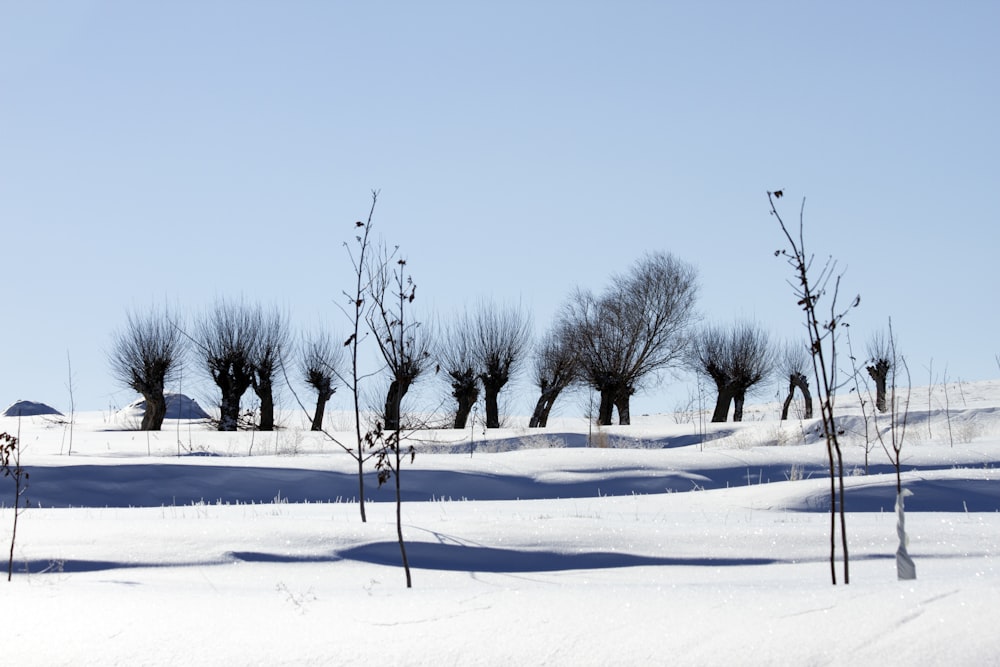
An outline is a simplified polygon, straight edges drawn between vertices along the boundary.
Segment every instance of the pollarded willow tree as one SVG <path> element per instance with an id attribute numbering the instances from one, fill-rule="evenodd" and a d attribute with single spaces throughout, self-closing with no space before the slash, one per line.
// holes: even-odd
<path id="1" fill-rule="evenodd" d="M 766 331 L 758 325 L 749 321 L 740 321 L 729 327 L 714 325 L 707 326 L 693 337 L 690 353 L 690 363 L 695 371 L 711 379 L 717 386 L 717 399 L 711 422 L 725 422 L 728 417 L 730 405 L 734 405 L 733 421 L 742 422 L 744 402 L 747 392 L 764 380 L 772 370 L 775 356 Z"/>
<path id="2" fill-rule="evenodd" d="M 146 431 L 160 431 L 166 414 L 165 385 L 175 377 L 183 361 L 184 349 L 182 332 L 174 324 L 166 311 L 152 310 L 141 315 L 131 311 L 127 312 L 127 322 L 124 328 L 115 334 L 109 356 L 109 361 L 114 375 L 117 380 L 142 395 L 145 401 L 145 411 L 140 428 Z"/>
<path id="3" fill-rule="evenodd" d="M 218 300 L 212 310 L 196 322 L 194 342 L 207 372 L 220 391 L 220 418 L 218 431 L 235 431 L 238 427 L 241 398 L 253 382 L 255 350 L 258 343 L 258 329 L 261 319 L 260 306 L 249 306 L 243 303 Z"/>
<path id="4" fill-rule="evenodd" d="M 555 326 L 545 334 L 536 347 L 533 362 L 533 380 L 540 393 L 529 422 L 529 428 L 545 427 L 555 402 L 562 393 L 580 380 L 580 372 L 579 357 L 570 332 L 563 322 L 557 322 Z"/>
<path id="5" fill-rule="evenodd" d="M 453 423 L 453 429 L 465 429 L 468 418 L 480 395 L 478 364 L 473 352 L 470 328 L 467 315 L 454 321 L 444 331 L 439 343 L 436 355 L 438 365 L 445 372 L 446 380 L 457 403 Z"/>
<path id="6" fill-rule="evenodd" d="M 894 376 L 896 369 L 896 362 L 892 337 L 880 331 L 873 334 L 869 340 L 867 346 L 868 360 L 866 364 L 866 371 L 875 383 L 876 389 L 875 405 L 879 412 L 884 413 L 888 411 L 887 400 L 887 384 L 891 371 Z"/>
<path id="7" fill-rule="evenodd" d="M 779 371 L 783 376 L 788 378 L 789 386 L 788 393 L 782 405 L 781 419 L 786 421 L 796 388 L 802 394 L 804 402 L 804 419 L 813 419 L 813 399 L 810 392 L 808 375 L 810 357 L 805 344 L 788 342 L 783 349 L 778 363 Z"/>
<path id="8" fill-rule="evenodd" d="M 615 276 L 600 297 L 586 290 L 576 290 L 563 310 L 562 319 L 571 335 L 584 379 L 600 396 L 598 419 L 601 425 L 610 425 L 614 410 L 618 412 L 619 424 L 630 424 L 630 398 L 647 381 L 683 360 L 688 341 L 688 330 L 693 319 L 697 292 L 697 272 L 693 266 L 667 253 L 659 252 L 645 255 L 627 273 Z"/>
<path id="9" fill-rule="evenodd" d="M 531 318 L 521 306 L 499 305 L 492 302 L 481 302 L 468 320 L 471 351 L 476 364 L 477 373 L 483 387 L 487 428 L 500 428 L 499 403 L 499 393 L 518 372 L 523 363 L 530 345 L 531 333 Z"/>
<path id="10" fill-rule="evenodd" d="M 251 357 L 251 386 L 260 403 L 260 412 L 258 430 L 263 431 L 273 431 L 275 427 L 275 403 L 274 392 L 275 380 L 287 353 L 290 337 L 287 318 L 275 307 L 266 311 L 259 309 L 255 310 L 257 334 Z"/>
<path id="11" fill-rule="evenodd" d="M 316 402 L 311 422 L 311 431 L 322 431 L 326 405 L 336 391 L 336 378 L 341 375 L 340 369 L 343 362 L 343 352 L 341 347 L 335 346 L 329 334 L 325 332 L 316 332 L 302 343 L 300 354 L 300 372 L 303 379 L 316 393 Z"/>

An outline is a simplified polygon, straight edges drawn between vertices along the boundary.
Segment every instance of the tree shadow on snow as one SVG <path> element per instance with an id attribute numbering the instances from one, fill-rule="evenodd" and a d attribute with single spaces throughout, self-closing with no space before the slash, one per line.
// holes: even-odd
<path id="1" fill-rule="evenodd" d="M 546 572 L 571 570 L 604 569 L 644 566 L 678 566 L 711 567 L 769 565 L 780 561 L 767 558 L 682 558 L 654 557 L 612 552 L 592 552 L 570 553 L 541 550 L 519 550 L 480 546 L 444 543 L 415 542 L 405 545 L 411 567 L 420 569 L 466 572 L 511 573 Z M 360 545 L 342 551 L 338 554 L 342 559 L 389 566 L 400 566 L 401 560 L 398 542 L 377 542 Z"/>

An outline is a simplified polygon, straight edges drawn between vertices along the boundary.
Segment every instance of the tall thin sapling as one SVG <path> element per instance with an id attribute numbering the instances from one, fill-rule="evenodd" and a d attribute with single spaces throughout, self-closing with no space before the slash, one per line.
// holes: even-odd
<path id="1" fill-rule="evenodd" d="M 777 219 L 787 243 L 787 248 L 775 251 L 775 256 L 784 256 L 796 277 L 789 281 L 798 306 L 804 311 L 814 372 L 817 382 L 817 397 L 820 405 L 822 428 L 827 450 L 830 480 L 830 566 L 832 583 L 837 585 L 836 562 L 836 536 L 838 513 L 843 557 L 843 576 L 845 584 L 849 583 L 849 559 L 846 529 L 843 458 L 839 437 L 840 433 L 834 418 L 835 393 L 838 388 L 836 378 L 838 333 L 848 311 L 860 305 L 860 297 L 856 296 L 846 309 L 838 310 L 837 302 L 842 274 L 836 272 L 836 262 L 830 257 L 818 271 L 813 271 L 813 256 L 806 254 L 804 239 L 804 198 L 799 213 L 799 230 L 797 240 L 791 234 L 777 210 L 775 201 L 784 194 L 781 190 L 767 193 L 771 215 Z M 829 312 L 822 315 L 818 305 L 822 298 L 829 296 Z"/>

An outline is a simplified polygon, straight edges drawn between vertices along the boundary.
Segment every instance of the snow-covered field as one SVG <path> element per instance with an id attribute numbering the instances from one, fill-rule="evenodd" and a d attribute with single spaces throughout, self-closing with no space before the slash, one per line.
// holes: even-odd
<path id="1" fill-rule="evenodd" d="M 168 421 L 160 434 L 122 430 L 122 419 L 103 413 L 77 414 L 73 432 L 53 417 L 0 418 L 0 431 L 20 432 L 24 463 L 30 468 L 29 509 L 20 515 L 12 583 L 0 582 L 5 611 L 3 665 L 283 665 L 392 664 L 961 665 L 1000 665 L 1000 381 L 949 384 L 947 410 L 942 386 L 914 390 L 903 456 L 910 553 L 918 568 L 916 581 L 897 582 L 894 555 L 897 546 L 893 470 L 878 444 L 866 448 L 862 421 L 847 397 L 839 400 L 847 441 L 850 585 L 830 585 L 827 457 L 812 422 L 777 422 L 775 405 L 751 406 L 745 423 L 699 426 L 691 416 L 640 416 L 632 426 L 591 429 L 585 419 L 562 418 L 544 430 L 513 427 L 496 431 L 431 431 L 413 441 L 419 455 L 402 470 L 404 524 L 415 588 L 407 591 L 396 545 L 393 496 L 369 475 L 368 524 L 358 519 L 356 464 L 334 444 L 305 430 L 303 417 L 290 415 L 279 433 L 217 433 L 198 423 Z M 6 553 L 12 520 L 10 480 L 0 480 L 0 545 Z"/>

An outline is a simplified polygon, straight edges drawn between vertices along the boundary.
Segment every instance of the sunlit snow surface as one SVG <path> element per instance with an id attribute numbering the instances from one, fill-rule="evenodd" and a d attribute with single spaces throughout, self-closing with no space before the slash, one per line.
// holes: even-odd
<path id="1" fill-rule="evenodd" d="M 3 664 L 242 665 L 432 664 L 923 665 L 988 665 L 1000 662 L 1000 637 L 995 629 L 1000 597 L 1000 381 L 950 385 L 946 411 L 942 387 L 915 390 L 902 456 L 910 550 L 917 567 L 917 581 L 896 582 L 895 477 L 870 425 L 867 474 L 864 423 L 847 398 L 840 401 L 845 438 L 850 585 L 831 586 L 829 491 L 825 448 L 809 422 L 776 422 L 774 405 L 754 406 L 743 425 L 708 425 L 673 415 L 635 417 L 632 427 L 590 428 L 585 420 L 558 419 L 545 430 L 524 429 L 516 418 L 507 430 L 428 431 L 415 436 L 416 460 L 402 470 L 404 528 L 415 588 L 405 590 L 390 492 L 368 475 L 368 524 L 358 519 L 356 465 L 334 442 L 304 430 L 304 416 L 288 414 L 281 432 L 224 434 L 199 423 L 168 421 L 156 435 L 125 430 L 107 414 L 77 414 L 71 441 L 66 417 L 1 418 L 0 431 L 19 432 L 30 476 L 29 509 L 20 514 L 12 583 L 0 583 L 6 612 Z M 12 483 L 0 479 L 0 547 L 9 548 Z M 334 414 L 330 426 L 346 443 L 348 416 Z"/>

